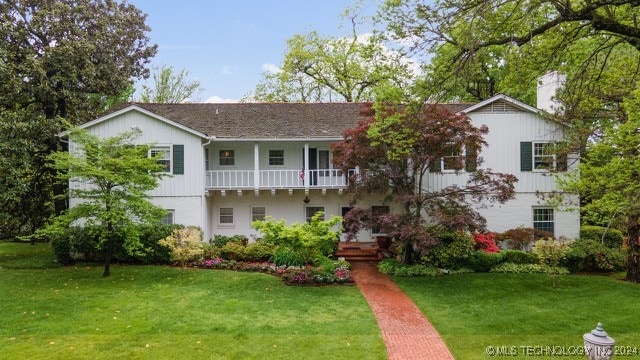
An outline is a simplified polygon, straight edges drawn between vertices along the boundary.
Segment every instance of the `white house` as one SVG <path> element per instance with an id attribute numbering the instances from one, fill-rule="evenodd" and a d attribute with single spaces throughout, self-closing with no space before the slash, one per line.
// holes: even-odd
<path id="1" fill-rule="evenodd" d="M 152 202 L 170 211 L 163 221 L 202 227 L 206 240 L 217 234 L 228 235 L 243 234 L 250 237 L 256 234 L 249 224 L 268 215 L 291 222 L 303 222 L 321 209 L 327 216 L 344 214 L 349 208 L 349 197 L 344 193 L 349 176 L 333 168 L 330 143 L 341 140 L 341 131 L 358 123 L 361 103 L 249 103 L 201 104 L 132 104 L 80 126 L 91 133 L 106 137 L 134 129 L 141 131 L 140 143 L 154 143 L 153 151 L 165 154 L 163 162 L 171 176 L 161 180 L 160 186 L 151 193 Z M 556 210 L 538 195 L 556 190 L 554 175 L 548 169 L 561 169 L 568 164 L 549 151 L 547 144 L 563 140 L 563 125 L 542 118 L 540 110 L 504 95 L 498 95 L 480 103 L 447 105 L 456 111 L 466 113 L 475 125 L 487 125 L 490 131 L 485 138 L 489 145 L 482 153 L 484 167 L 518 176 L 516 199 L 504 204 L 480 210 L 487 219 L 488 230 L 500 232 L 520 226 L 550 230 L 557 236 L 577 237 L 579 232 L 579 213 Z M 466 175 L 447 170 L 444 161 L 442 171 L 430 173 L 430 186 L 444 186 L 465 181 Z M 367 240 L 376 235 L 374 229 L 359 233 L 359 240 Z M 381 197 L 368 199 L 368 206 L 383 206 Z M 577 165 L 570 163 L 567 170 L 572 171 Z"/>

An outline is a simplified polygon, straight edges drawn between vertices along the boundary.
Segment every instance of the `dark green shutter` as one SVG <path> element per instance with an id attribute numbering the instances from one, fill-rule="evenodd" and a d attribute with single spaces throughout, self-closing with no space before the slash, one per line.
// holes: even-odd
<path id="1" fill-rule="evenodd" d="M 532 156 L 533 158 L 533 147 L 531 142 L 520 142 L 520 155 L 521 167 L 521 171 L 532 171 L 533 169 Z"/>
<path id="2" fill-rule="evenodd" d="M 441 160 L 443 159 L 439 158 L 429 164 L 430 171 L 433 172 L 440 172 L 442 171 Z"/>
<path id="3" fill-rule="evenodd" d="M 477 158 L 478 154 L 476 146 L 471 145 L 467 145 L 465 151 L 465 170 L 468 172 L 473 172 L 477 170 Z"/>
<path id="4" fill-rule="evenodd" d="M 568 157 L 566 153 L 561 153 L 556 155 L 556 159 L 557 171 L 567 171 L 568 169 Z"/>
<path id="5" fill-rule="evenodd" d="M 173 174 L 184 174 L 184 145 L 173 145 Z"/>

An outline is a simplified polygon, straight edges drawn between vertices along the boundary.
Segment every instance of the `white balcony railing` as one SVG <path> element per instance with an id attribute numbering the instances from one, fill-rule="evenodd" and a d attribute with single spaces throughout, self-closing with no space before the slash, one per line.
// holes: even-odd
<path id="1" fill-rule="evenodd" d="M 205 172 L 205 185 L 207 189 L 263 189 L 318 188 L 345 188 L 348 184 L 348 180 L 354 172 L 351 170 L 347 173 L 334 169 L 325 169 L 323 170 L 310 170 L 306 172 L 299 170 L 261 170 L 257 172 L 257 178 L 255 170 L 211 170 Z"/>

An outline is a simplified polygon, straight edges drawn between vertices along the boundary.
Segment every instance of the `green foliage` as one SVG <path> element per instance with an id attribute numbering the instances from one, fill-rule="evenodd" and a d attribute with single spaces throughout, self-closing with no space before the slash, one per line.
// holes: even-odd
<path id="1" fill-rule="evenodd" d="M 421 260 L 426 264 L 437 268 L 456 269 L 463 267 L 466 263 L 466 259 L 473 254 L 474 242 L 473 238 L 469 234 L 462 232 L 455 232 L 443 231 L 438 234 L 439 245 L 429 250 Z"/>
<path id="2" fill-rule="evenodd" d="M 274 245 L 262 241 L 258 241 L 254 243 L 250 243 L 245 245 L 241 242 L 231 241 L 220 247 L 217 253 L 221 258 L 228 260 L 255 262 L 268 261 L 274 254 Z"/>
<path id="3" fill-rule="evenodd" d="M 196 227 L 186 227 L 184 228 L 175 230 L 167 237 L 159 241 L 160 245 L 167 247 L 171 252 L 171 256 L 172 260 L 180 264 L 184 269 L 188 263 L 202 258 L 203 254 L 202 231 Z"/>
<path id="4" fill-rule="evenodd" d="M 518 264 L 511 262 L 505 262 L 492 268 L 489 272 L 498 273 L 528 274 L 549 274 L 552 270 L 548 267 L 544 265 L 540 264 L 536 264 L 528 263 Z M 569 270 L 563 267 L 558 267 L 556 270 L 558 275 L 564 275 L 569 274 Z"/>
<path id="5" fill-rule="evenodd" d="M 561 242 L 550 239 L 546 240 L 539 240 L 534 244 L 533 253 L 540 259 L 540 263 L 548 267 L 550 271 L 547 273 L 552 277 L 553 287 L 556 288 L 556 275 L 559 275 L 562 271 L 559 263 L 564 259 L 565 255 L 570 248 L 571 242 Z"/>
<path id="6" fill-rule="evenodd" d="M 89 227 L 103 226 L 106 231 L 101 231 L 100 243 L 106 241 L 105 277 L 109 275 L 109 264 L 115 247 L 121 242 L 130 255 L 141 249 L 136 224 L 156 224 L 165 211 L 150 202 L 148 192 L 158 187 L 158 179 L 166 176 L 163 166 L 157 163 L 156 159 L 148 156 L 149 145 L 136 145 L 134 141 L 139 134 L 135 132 L 128 132 L 109 138 L 101 139 L 84 131 L 76 129 L 70 132 L 71 148 L 70 152 L 62 151 L 51 154 L 49 158 L 53 163 L 53 167 L 58 170 L 59 182 L 72 182 L 67 196 L 80 201 L 37 233 L 41 236 L 54 236 L 75 223 L 80 222 Z"/>
<path id="7" fill-rule="evenodd" d="M 176 72 L 172 66 L 162 65 L 154 68 L 154 73 L 152 74 L 153 84 L 153 88 L 143 84 L 139 101 L 147 103 L 181 103 L 187 100 L 194 101 L 198 100 L 190 98 L 195 94 L 201 92 L 200 82 L 196 80 L 192 81 L 188 80 L 189 72 L 186 68 Z"/>
<path id="8" fill-rule="evenodd" d="M 284 246 L 280 246 L 275 249 L 273 256 L 269 259 L 278 266 L 304 266 L 306 263 L 306 259 L 302 258 L 299 254 L 289 247 Z"/>
<path id="9" fill-rule="evenodd" d="M 504 263 L 512 263 L 520 265 L 520 264 L 524 265 L 529 264 L 538 264 L 539 260 L 536 255 L 531 253 L 517 250 L 503 250 L 502 252 L 504 256 Z"/>
<path id="10" fill-rule="evenodd" d="M 208 242 L 212 245 L 216 247 L 221 247 L 228 243 L 233 242 L 241 243 L 246 242 L 246 237 L 243 235 L 226 236 L 224 235 L 217 234 Z"/>
<path id="11" fill-rule="evenodd" d="M 616 229 L 597 226 L 580 226 L 580 240 L 590 240 L 597 241 L 602 243 L 606 246 L 612 248 L 621 248 L 623 243 L 623 235 L 621 231 Z"/>
<path id="12" fill-rule="evenodd" d="M 402 263 L 397 260 L 393 259 L 385 259 L 378 264 L 378 270 L 382 273 L 390 275 L 406 277 L 417 276 L 433 276 L 440 275 L 441 271 L 434 267 L 428 266 L 421 264 L 411 264 L 411 265 Z"/>
<path id="13" fill-rule="evenodd" d="M 562 261 L 562 265 L 567 267 L 572 272 L 604 272 L 619 271 L 623 269 L 627 266 L 626 252 L 620 248 L 611 248 L 607 247 L 599 241 L 581 239 L 573 243 Z"/>
<path id="14" fill-rule="evenodd" d="M 467 258 L 465 262 L 465 266 L 472 270 L 476 272 L 488 272 L 494 267 L 498 265 L 504 261 L 505 257 L 504 253 L 487 253 L 483 251 L 479 250 L 474 252 Z"/>
<path id="15" fill-rule="evenodd" d="M 277 258 L 283 255 L 295 262 L 300 261 L 304 264 L 308 264 L 313 263 L 317 256 L 328 256 L 334 254 L 337 250 L 339 239 L 339 233 L 335 230 L 331 229 L 341 222 L 341 217 L 335 216 L 326 221 L 322 220 L 324 213 L 318 212 L 312 217 L 310 222 L 300 223 L 295 223 L 286 227 L 284 220 L 278 221 L 272 218 L 260 221 L 253 221 L 252 226 L 264 235 L 263 241 L 277 246 L 275 255 L 273 256 Z"/>

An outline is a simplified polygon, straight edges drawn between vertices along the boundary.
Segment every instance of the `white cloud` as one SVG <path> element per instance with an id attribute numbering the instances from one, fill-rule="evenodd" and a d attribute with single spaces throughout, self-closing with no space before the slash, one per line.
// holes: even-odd
<path id="1" fill-rule="evenodd" d="M 262 70 L 266 72 L 274 74 L 282 72 L 282 69 L 276 65 L 271 63 L 264 63 L 262 66 Z"/>
<path id="2" fill-rule="evenodd" d="M 222 98 L 218 96 L 213 96 L 208 98 L 203 102 L 208 103 L 238 103 L 239 101 L 239 99 L 228 99 Z"/>
<path id="3" fill-rule="evenodd" d="M 229 65 L 225 65 L 227 66 L 224 66 L 221 72 L 222 75 L 233 75 L 235 72 L 237 68 Z"/>

